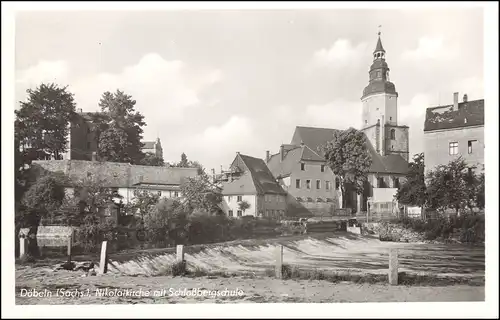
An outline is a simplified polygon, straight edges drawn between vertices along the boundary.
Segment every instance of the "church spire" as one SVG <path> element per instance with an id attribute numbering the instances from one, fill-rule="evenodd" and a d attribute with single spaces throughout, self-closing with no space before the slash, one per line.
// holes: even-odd
<path id="1" fill-rule="evenodd" d="M 384 49 L 382 44 L 380 34 L 381 36 L 381 30 L 380 32 L 381 25 L 379 25 L 378 38 L 377 42 L 376 47 L 373 53 L 374 57 L 374 60 L 381 59 L 385 59 L 385 49 Z"/>

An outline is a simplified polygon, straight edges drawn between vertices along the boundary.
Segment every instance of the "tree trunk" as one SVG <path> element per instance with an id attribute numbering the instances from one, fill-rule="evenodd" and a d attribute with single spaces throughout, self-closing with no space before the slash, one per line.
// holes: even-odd
<path id="1" fill-rule="evenodd" d="M 40 252 L 39 253 L 39 249 L 37 239 L 38 224 L 30 227 L 28 233 L 28 249 L 27 251 L 30 255 L 34 257 L 38 257 Z"/>
<path id="2" fill-rule="evenodd" d="M 341 183 L 341 189 L 342 203 L 341 205 L 343 210 L 344 209 L 346 208 L 346 203 L 347 203 L 345 187 L 343 183 Z"/>

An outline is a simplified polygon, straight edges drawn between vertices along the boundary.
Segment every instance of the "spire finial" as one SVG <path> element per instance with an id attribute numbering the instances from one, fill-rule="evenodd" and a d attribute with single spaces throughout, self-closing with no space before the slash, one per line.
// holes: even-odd
<path id="1" fill-rule="evenodd" d="M 381 33 L 381 29 L 382 25 L 379 25 L 378 28 L 379 32 L 378 30 L 378 35 L 380 38 Z"/>

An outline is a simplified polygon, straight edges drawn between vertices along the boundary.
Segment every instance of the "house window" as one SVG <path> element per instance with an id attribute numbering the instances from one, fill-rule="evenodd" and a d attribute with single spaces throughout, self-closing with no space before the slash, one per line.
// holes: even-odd
<path id="1" fill-rule="evenodd" d="M 301 171 L 305 171 L 305 163 L 301 163 Z"/>
<path id="2" fill-rule="evenodd" d="M 399 188 L 400 184 L 399 182 L 399 178 L 398 177 L 394 177 L 393 180 L 393 187 L 395 188 Z"/>
<path id="3" fill-rule="evenodd" d="M 458 142 L 450 142 L 449 145 L 449 153 L 450 155 L 454 155 L 458 154 Z"/>
<path id="4" fill-rule="evenodd" d="M 395 129 L 391 129 L 390 134 L 390 136 L 391 140 L 395 140 Z"/>
<path id="5" fill-rule="evenodd" d="M 229 210 L 228 212 L 228 216 L 231 217 L 233 217 L 233 210 Z"/>
<path id="6" fill-rule="evenodd" d="M 340 187 L 340 180 L 337 176 L 337 178 L 335 178 L 335 187 L 337 191 Z"/>
<path id="7" fill-rule="evenodd" d="M 300 179 L 296 179 L 296 188 L 299 189 L 300 189 L 301 185 L 300 187 Z"/>
<path id="8" fill-rule="evenodd" d="M 175 198 L 179 197 L 179 195 L 178 191 L 176 191 L 175 190 L 174 195 Z"/>
<path id="9" fill-rule="evenodd" d="M 316 189 L 321 189 L 321 180 L 316 180 Z"/>
<path id="10" fill-rule="evenodd" d="M 228 202 L 231 202 L 232 198 L 232 196 L 228 196 Z"/>
<path id="11" fill-rule="evenodd" d="M 160 196 L 161 198 L 162 194 L 162 191 L 158 191 L 157 193 L 159 197 Z"/>
<path id="12" fill-rule="evenodd" d="M 241 202 L 242 200 L 242 196 L 237 196 L 237 202 Z"/>
<path id="13" fill-rule="evenodd" d="M 306 189 L 311 189 L 311 180 L 306 180 Z"/>
<path id="14" fill-rule="evenodd" d="M 366 119 L 365 122 L 366 125 L 368 123 Z"/>
<path id="15" fill-rule="evenodd" d="M 321 165 L 321 172 L 324 172 L 325 170 L 325 165 Z"/>
<path id="16" fill-rule="evenodd" d="M 469 140 L 468 143 L 468 154 L 472 154 L 473 152 L 473 144 L 474 146 L 477 142 L 477 140 Z"/>
<path id="17" fill-rule="evenodd" d="M 331 187 L 330 182 L 331 181 L 325 181 L 325 186 L 326 190 L 330 190 Z"/>
<path id="18" fill-rule="evenodd" d="M 242 217 L 242 211 L 240 210 L 237 211 L 237 216 L 240 217 Z"/>
<path id="19" fill-rule="evenodd" d="M 385 183 L 383 177 L 378 177 L 377 180 L 377 187 L 380 188 L 385 188 Z"/>
<path id="20" fill-rule="evenodd" d="M 392 121 L 392 117 L 390 117 L 390 121 Z"/>

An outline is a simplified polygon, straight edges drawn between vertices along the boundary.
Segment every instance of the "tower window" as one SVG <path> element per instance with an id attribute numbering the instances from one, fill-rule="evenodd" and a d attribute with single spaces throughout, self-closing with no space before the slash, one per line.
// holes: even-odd
<path id="1" fill-rule="evenodd" d="M 395 129 L 391 129 L 390 134 L 390 136 L 391 140 L 395 140 Z"/>
<path id="2" fill-rule="evenodd" d="M 390 117 L 390 121 L 392 121 L 392 117 Z"/>
<path id="3" fill-rule="evenodd" d="M 368 123 L 366 119 L 365 122 L 366 125 Z"/>

